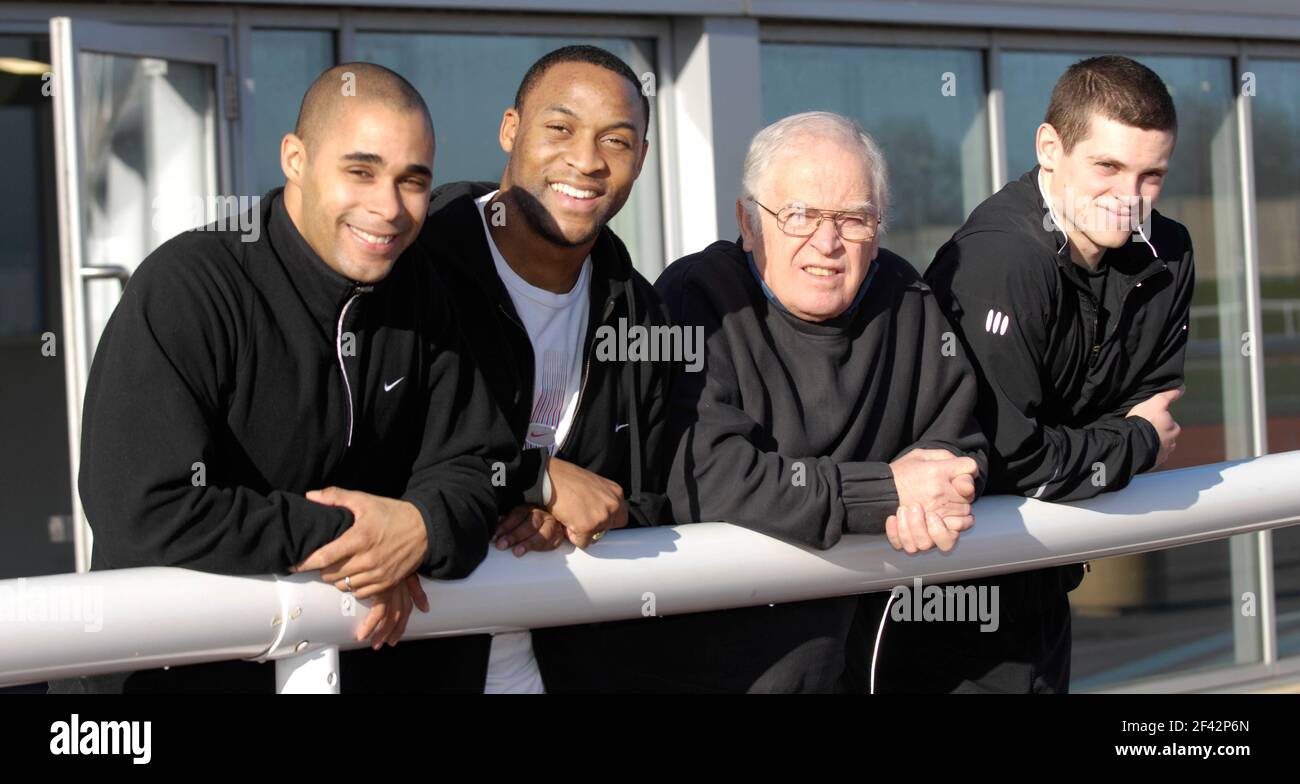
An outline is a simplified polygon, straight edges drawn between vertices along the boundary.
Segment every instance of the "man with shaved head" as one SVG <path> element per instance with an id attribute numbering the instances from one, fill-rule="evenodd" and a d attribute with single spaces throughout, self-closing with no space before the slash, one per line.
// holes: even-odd
<path id="1" fill-rule="evenodd" d="M 402 257 L 428 214 L 435 140 L 428 110 L 414 89 L 396 73 L 372 64 L 350 63 L 325 71 L 307 91 L 295 132 L 281 140 L 281 163 L 287 184 L 264 195 L 256 212 L 236 225 L 260 221 L 256 240 L 212 226 L 175 236 L 141 264 L 102 335 L 93 363 L 84 408 L 80 493 L 95 536 L 93 569 L 170 565 L 237 576 L 311 571 L 362 601 L 357 640 L 368 640 L 375 650 L 344 653 L 340 664 L 343 691 L 437 691 L 456 679 L 457 650 L 443 646 L 421 653 L 421 642 L 379 653 L 383 643 L 397 644 L 415 603 L 428 610 L 416 573 L 435 578 L 463 578 L 483 559 L 496 519 L 492 473 L 516 462 L 518 451 L 455 330 L 442 287 L 430 265 Z M 236 660 L 58 682 L 53 691 L 270 692 L 274 682 L 273 668 Z M 342 613 L 357 607 L 340 595 Z"/>
<path id="2" fill-rule="evenodd" d="M 334 271 L 357 282 L 374 282 L 387 275 L 398 255 L 410 245 L 424 221 L 432 178 L 434 132 L 429 112 L 418 92 L 402 77 L 384 67 L 366 63 L 349 63 L 333 67 L 319 76 L 305 94 L 294 133 L 283 137 L 280 156 L 285 173 L 284 207 L 302 234 Z M 362 194 L 377 190 L 375 179 L 388 180 L 381 204 L 364 202 Z"/>

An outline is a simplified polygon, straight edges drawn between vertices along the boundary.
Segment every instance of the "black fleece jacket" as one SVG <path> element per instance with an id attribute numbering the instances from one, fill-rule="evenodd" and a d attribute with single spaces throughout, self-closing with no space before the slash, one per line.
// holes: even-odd
<path id="1" fill-rule="evenodd" d="M 84 406 L 79 487 L 94 536 L 93 569 L 166 565 L 234 575 L 281 573 L 345 531 L 353 521 L 350 512 L 306 501 L 304 492 L 332 485 L 410 501 L 422 512 L 428 537 L 428 554 L 419 571 L 432 578 L 466 577 L 485 555 L 497 518 L 491 466 L 517 460 L 518 450 L 459 339 L 442 286 L 429 266 L 403 255 L 385 280 L 364 286 L 337 275 L 314 253 L 288 217 L 279 189 L 267 193 L 257 209 L 262 232 L 254 243 L 213 227 L 184 233 L 163 244 L 139 266 L 104 331 L 94 357 Z"/>

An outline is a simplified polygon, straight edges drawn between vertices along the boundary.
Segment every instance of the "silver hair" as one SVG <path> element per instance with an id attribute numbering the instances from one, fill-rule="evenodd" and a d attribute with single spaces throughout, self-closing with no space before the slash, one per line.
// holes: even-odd
<path id="1" fill-rule="evenodd" d="M 874 139 L 853 119 L 832 112 L 814 111 L 788 116 L 769 125 L 758 132 L 751 142 L 744 160 L 741 199 L 749 225 L 757 232 L 761 233 L 761 222 L 757 218 L 757 206 L 749 199 L 758 197 L 757 191 L 777 155 L 794 142 L 809 139 L 822 143 L 838 144 L 845 149 L 859 153 L 869 183 L 872 205 L 878 213 L 880 222 L 878 232 L 884 232 L 889 205 L 889 192 L 887 168 L 884 157 Z"/>

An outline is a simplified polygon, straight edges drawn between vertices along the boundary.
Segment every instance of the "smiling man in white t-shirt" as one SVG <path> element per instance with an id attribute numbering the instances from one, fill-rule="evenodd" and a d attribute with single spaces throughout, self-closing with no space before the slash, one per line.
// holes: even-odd
<path id="1" fill-rule="evenodd" d="M 634 268 L 623 244 L 606 225 L 624 205 L 646 159 L 649 105 L 636 74 L 614 55 L 596 47 L 572 45 L 547 54 L 530 68 L 500 126 L 500 142 L 509 159 L 499 186 L 456 182 L 435 191 L 431 214 L 418 241 L 446 278 L 464 336 L 523 450 L 523 460 L 501 489 L 497 547 L 522 554 L 558 547 L 565 539 L 587 548 L 614 527 L 658 524 L 663 501 L 662 437 L 670 371 L 669 364 L 609 359 L 592 348 L 600 327 L 661 326 L 667 323 L 662 305 L 649 283 Z M 600 661 L 601 624 L 479 636 L 477 642 L 485 692 L 602 691 L 608 663 Z"/>

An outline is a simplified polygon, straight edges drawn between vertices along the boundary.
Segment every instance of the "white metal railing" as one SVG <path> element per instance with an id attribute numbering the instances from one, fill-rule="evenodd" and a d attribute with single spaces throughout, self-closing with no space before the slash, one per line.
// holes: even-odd
<path id="1" fill-rule="evenodd" d="M 1300 522 L 1300 450 L 1245 460 L 1156 473 L 1136 478 L 1128 489 L 1082 502 L 1060 505 L 1009 496 L 988 496 L 975 504 L 976 523 L 951 553 L 930 552 L 911 556 L 893 550 L 882 536 L 849 536 L 827 552 L 793 545 L 735 526 L 717 523 L 615 531 L 585 552 L 569 547 L 519 558 L 494 550 L 470 578 L 456 581 L 424 581 L 432 612 L 413 615 L 404 638 L 409 639 L 643 617 L 648 610 L 665 615 L 885 590 L 919 577 L 937 583 L 1190 544 Z M 352 636 L 367 612 L 350 597 L 308 575 L 237 577 L 158 567 L 0 581 L 0 685 L 237 658 L 276 662 L 279 690 L 338 692 L 338 649 L 363 647 Z"/>

